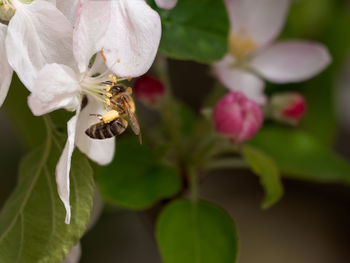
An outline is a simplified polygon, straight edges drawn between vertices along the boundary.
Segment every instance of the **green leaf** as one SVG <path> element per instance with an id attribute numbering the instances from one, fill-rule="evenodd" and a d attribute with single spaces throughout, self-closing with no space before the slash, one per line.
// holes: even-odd
<path id="1" fill-rule="evenodd" d="M 168 198 L 174 195 L 179 191 L 181 184 L 180 178 L 174 170 L 169 166 L 159 163 L 152 149 L 144 145 L 140 145 L 135 138 L 117 141 L 116 158 L 110 166 L 101 168 L 96 179 L 99 186 L 101 196 L 108 201 L 127 208 L 139 210 L 148 208 L 161 199 Z"/>
<path id="2" fill-rule="evenodd" d="M 156 229 L 156 237 L 164 263 L 221 263 L 233 263 L 236 261 L 238 248 L 238 240 L 236 230 L 233 221 L 227 213 L 216 205 L 202 201 L 194 203 L 187 200 L 177 200 L 168 205 L 162 212 L 157 222 Z"/>
<path id="3" fill-rule="evenodd" d="M 273 159 L 272 160 L 269 156 L 255 148 L 247 146 L 245 146 L 242 151 L 244 157 L 247 162 L 253 171 L 253 172 L 257 174 L 260 178 L 261 183 L 264 188 L 265 192 L 265 198 L 262 207 L 265 209 L 270 207 L 278 201 L 282 197 L 283 193 L 283 189 L 282 185 L 279 171 L 277 166 Z"/>
<path id="4" fill-rule="evenodd" d="M 82 236 L 87 225 L 92 207 L 92 201 L 94 190 L 94 185 L 91 168 L 85 157 L 77 152 L 73 155 L 70 179 L 71 183 L 71 196 L 72 218 L 70 226 L 65 224 L 65 209 L 59 198 L 55 181 L 55 168 L 62 148 L 56 139 L 56 148 L 52 144 L 52 137 L 48 134 L 46 145 L 36 149 L 26 156 L 21 163 L 18 183 L 16 188 L 6 203 L 0 215 L 0 262 L 34 263 L 41 262 L 55 262 L 60 263 Z"/>
<path id="5" fill-rule="evenodd" d="M 192 60 L 203 63 L 209 63 L 220 59 L 227 51 L 227 45 L 229 29 L 229 22 L 223 1 L 219 0 L 179 0 L 177 6 L 171 10 L 162 10 L 155 7 L 161 16 L 162 22 L 162 37 L 159 49 L 160 54 L 171 58 L 185 60 Z"/>
<path id="6" fill-rule="evenodd" d="M 259 134 L 248 143 L 261 150 L 270 156 L 275 160 L 284 176 L 289 176 L 306 180 L 311 180 L 321 182 L 341 182 L 350 183 L 350 164 L 338 155 L 334 153 L 325 146 L 320 143 L 316 139 L 305 132 L 298 130 L 294 130 L 290 128 L 284 128 L 277 126 L 267 125 L 258 133 Z"/>

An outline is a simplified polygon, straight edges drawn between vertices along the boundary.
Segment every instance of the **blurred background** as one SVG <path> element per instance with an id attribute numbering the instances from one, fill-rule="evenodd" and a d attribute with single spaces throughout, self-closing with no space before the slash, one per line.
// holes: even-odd
<path id="1" fill-rule="evenodd" d="M 335 183 L 326 184 L 288 179 L 283 180 L 285 193 L 281 201 L 268 210 L 264 211 L 260 209 L 263 192 L 257 176 L 244 170 L 212 172 L 201 185 L 201 195 L 203 199 L 213 201 L 227 210 L 235 221 L 239 234 L 239 263 L 350 263 L 350 186 Z M 279 90 L 295 89 L 303 93 L 309 101 L 309 112 L 300 127 L 312 132 L 323 142 L 330 145 L 339 153 L 350 161 L 350 0 L 294 0 L 281 38 L 303 38 L 320 41 L 329 46 L 333 59 L 333 65 L 318 77 L 303 84 L 279 86 Z M 98 222 L 82 239 L 82 263 L 102 262 L 107 263 L 117 262 L 124 263 L 162 263 L 153 234 L 153 226 L 146 212 L 134 212 L 112 206 L 107 204 Z M 11 116 L 11 107 L 24 107 L 13 103 L 24 103 L 16 100 L 16 90 L 10 90 L 9 98 L 0 110 L 0 181 L 0 208 L 4 203 L 16 184 L 19 161 L 27 150 L 15 128 L 21 122 L 20 118 L 14 121 Z M 183 101 L 198 112 L 202 101 L 206 96 L 215 82 L 210 73 L 210 67 L 191 62 L 169 60 L 169 65 L 171 84 L 175 96 Z M 275 92 L 277 88 L 270 84 L 267 92 Z"/>

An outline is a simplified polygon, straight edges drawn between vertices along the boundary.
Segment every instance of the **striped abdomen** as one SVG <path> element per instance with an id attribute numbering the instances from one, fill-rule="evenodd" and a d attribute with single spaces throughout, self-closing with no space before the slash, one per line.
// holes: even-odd
<path id="1" fill-rule="evenodd" d="M 90 138 L 97 139 L 104 139 L 111 138 L 118 135 L 122 134 L 126 129 L 127 127 L 127 123 L 126 121 L 121 119 L 122 118 L 117 118 L 109 123 L 105 123 L 101 122 L 93 125 L 88 128 L 85 132 Z"/>

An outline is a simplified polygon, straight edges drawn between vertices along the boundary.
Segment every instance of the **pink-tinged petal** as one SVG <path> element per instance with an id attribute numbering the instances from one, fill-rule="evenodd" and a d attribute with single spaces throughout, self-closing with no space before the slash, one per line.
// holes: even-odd
<path id="1" fill-rule="evenodd" d="M 298 82 L 306 80 L 318 74 L 326 68 L 332 60 L 327 48 L 323 45 L 318 43 L 302 41 L 282 41 L 271 46 L 259 54 L 252 60 L 251 65 L 259 74 L 268 80 L 275 83 L 281 83 Z"/>
<path id="2" fill-rule="evenodd" d="M 66 214 L 65 223 L 69 225 L 71 217 L 70 196 L 70 179 L 69 177 L 71 165 L 71 160 L 75 145 L 76 127 L 79 114 L 79 111 L 77 111 L 76 115 L 70 119 L 67 125 L 67 132 L 68 136 L 66 144 L 56 167 L 56 180 L 58 191 L 59 196 L 64 205 L 66 210 Z"/>
<path id="3" fill-rule="evenodd" d="M 222 84 L 227 88 L 232 91 L 240 91 L 246 95 L 249 98 L 261 105 L 266 104 L 266 97 L 264 94 L 264 82 L 260 78 L 253 74 L 234 67 L 234 60 L 230 55 L 226 55 L 220 62 L 214 64 L 214 71 L 216 75 Z"/>
<path id="4" fill-rule="evenodd" d="M 158 6 L 158 7 L 169 10 L 170 9 L 174 8 L 176 5 L 178 0 L 155 0 L 155 1 Z"/>
<path id="5" fill-rule="evenodd" d="M 259 46 L 264 46 L 274 40 L 279 34 L 284 24 L 289 6 L 289 0 L 225 0 L 231 22 L 231 31 L 235 34 L 248 36 Z"/>
<path id="6" fill-rule="evenodd" d="M 52 4 L 46 1 L 34 1 L 29 4 L 21 4 L 9 23 L 6 41 L 6 46 L 9 63 L 16 72 L 21 80 L 28 89 L 32 90 L 32 86 L 35 78 L 44 65 L 51 63 L 58 63 L 72 66 L 74 62 L 72 54 L 72 26 L 65 16 Z"/>
<path id="7" fill-rule="evenodd" d="M 109 27 L 101 43 L 108 67 L 117 75 L 123 77 L 136 77 L 141 75 L 148 71 L 153 62 L 157 52 L 161 35 L 161 22 L 158 13 L 151 9 L 144 0 L 120 0 L 118 1 L 111 1 L 111 6 L 110 11 L 112 15 L 110 20 Z"/>
<path id="8" fill-rule="evenodd" d="M 74 26 L 77 16 L 79 13 L 81 2 L 83 0 L 58 0 L 56 5 L 59 10 L 64 14 L 71 23 Z"/>
<path id="9" fill-rule="evenodd" d="M 10 85 L 12 77 L 13 70 L 12 69 L 8 63 L 5 46 L 5 39 L 7 30 L 7 26 L 4 25 L 0 23 L 0 73 L 1 71 L 0 78 L 0 107 L 1 107 L 7 95 Z"/>
<path id="10" fill-rule="evenodd" d="M 54 64 L 48 64 L 39 72 L 36 80 L 34 81 L 33 90 L 28 99 L 28 104 L 34 115 L 42 115 L 63 107 L 68 110 L 74 110 L 78 108 L 80 104 L 80 86 L 75 72 L 70 68 L 64 65 Z"/>
<path id="11" fill-rule="evenodd" d="M 67 255 L 65 259 L 62 263 L 78 263 L 80 261 L 81 255 L 81 246 L 80 241 L 77 245 L 72 248 L 71 252 Z"/>
<path id="12" fill-rule="evenodd" d="M 74 30 L 73 39 L 73 48 L 74 56 L 78 64 L 79 69 L 81 72 L 85 72 L 93 55 L 98 52 L 102 49 L 100 42 L 104 36 L 111 20 L 110 17 L 114 13 L 110 12 L 111 6 L 111 2 L 115 1 L 85 1 L 81 3 L 78 19 L 77 18 Z"/>
<path id="13" fill-rule="evenodd" d="M 88 97 L 88 103 L 86 107 L 82 110 L 78 120 L 77 133 L 76 144 L 80 151 L 84 153 L 92 160 L 101 165 L 105 165 L 109 163 L 113 160 L 115 149 L 115 138 L 113 138 L 102 140 L 98 140 L 92 139 L 85 134 L 86 129 L 92 125 L 97 123 L 100 121 L 94 116 L 90 116 L 90 114 L 101 114 L 105 113 L 105 109 L 102 107 L 101 103 L 90 97 Z"/>

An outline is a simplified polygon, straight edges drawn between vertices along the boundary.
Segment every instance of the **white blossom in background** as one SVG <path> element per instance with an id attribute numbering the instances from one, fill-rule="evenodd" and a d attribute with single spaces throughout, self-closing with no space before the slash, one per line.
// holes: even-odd
<path id="1" fill-rule="evenodd" d="M 155 1 L 158 6 L 159 7 L 165 9 L 171 9 L 175 7 L 178 1 L 179 0 L 155 0 Z"/>
<path id="2" fill-rule="evenodd" d="M 110 74 L 117 74 L 120 80 L 124 77 L 136 77 L 145 73 L 151 65 L 155 57 L 159 44 L 161 32 L 161 25 L 159 15 L 142 0 L 122 1 L 84 1 L 80 8 L 79 15 L 76 19 L 74 34 L 74 56 L 76 60 L 76 66 L 71 67 L 56 63 L 48 64 L 39 72 L 28 100 L 29 107 L 35 115 L 42 115 L 61 108 L 67 109 L 76 113 L 67 123 L 68 137 L 65 147 L 56 168 L 56 179 L 59 195 L 67 211 L 65 223 L 69 224 L 71 215 L 69 196 L 69 177 L 72 154 L 76 146 L 91 159 L 99 164 L 104 165 L 110 163 L 113 159 L 115 144 L 115 139 L 93 140 L 84 133 L 87 128 L 99 120 L 88 115 L 93 114 L 100 114 L 104 113 L 106 82 L 111 80 Z M 89 67 L 90 60 L 97 51 L 98 54 L 93 66 Z M 88 105 L 81 110 L 84 95 L 88 98 Z"/>
<path id="3" fill-rule="evenodd" d="M 264 79 L 274 83 L 287 83 L 304 81 L 318 74 L 329 65 L 331 58 L 326 47 L 322 44 L 308 41 L 294 40 L 284 40 L 275 42 L 283 26 L 288 10 L 290 0 L 225 0 L 226 5 L 231 25 L 229 43 L 229 52 L 222 60 L 214 64 L 214 71 L 221 82 L 229 89 L 233 91 L 242 91 L 248 97 L 263 105 L 267 101 L 264 92 Z"/>
<path id="4" fill-rule="evenodd" d="M 0 80 L 0 106 L 1 106 L 7 94 L 11 81 L 13 70 L 17 73 L 20 79 L 30 91 L 33 87 L 33 82 L 39 72 L 45 64 L 55 62 L 68 65 L 72 65 L 73 61 L 72 56 L 72 29 L 71 25 L 67 19 L 56 7 L 52 1 L 38 0 L 31 1 L 17 0 L 2 0 L 0 3 L 0 66 L 1 73 Z"/>

